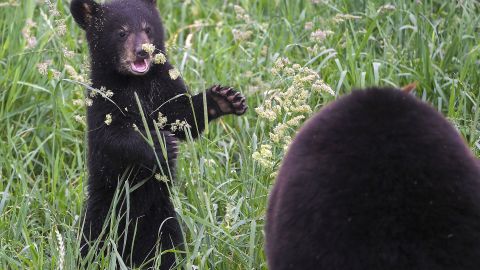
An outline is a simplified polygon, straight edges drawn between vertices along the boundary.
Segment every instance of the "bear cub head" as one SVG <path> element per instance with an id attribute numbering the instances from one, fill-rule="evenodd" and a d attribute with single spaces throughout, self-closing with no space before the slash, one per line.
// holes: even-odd
<path id="1" fill-rule="evenodd" d="M 141 76 L 146 74 L 152 69 L 152 52 L 147 52 L 142 44 L 153 44 L 156 49 L 156 53 L 160 52 L 165 53 L 164 44 L 164 32 L 162 23 L 157 9 L 155 0 L 116 0 L 103 4 L 99 4 L 92 0 L 72 0 L 70 8 L 74 19 L 79 26 L 86 31 L 87 39 L 91 55 L 93 71 L 97 70 L 108 71 L 128 76 Z"/>

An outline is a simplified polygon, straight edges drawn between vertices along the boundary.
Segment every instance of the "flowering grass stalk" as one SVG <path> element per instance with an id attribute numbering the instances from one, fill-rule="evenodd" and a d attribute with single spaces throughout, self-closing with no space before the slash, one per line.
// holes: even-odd
<path id="1" fill-rule="evenodd" d="M 314 105 L 312 106 L 313 97 L 320 97 L 324 94 L 334 96 L 334 91 L 321 79 L 319 74 L 310 68 L 291 63 L 287 58 L 278 58 L 271 69 L 271 73 L 279 78 L 279 84 L 275 88 L 266 92 L 264 102 L 254 110 L 260 118 L 268 122 L 268 138 L 260 146 L 260 150 L 253 153 L 252 158 L 258 162 L 263 167 L 275 171 L 274 165 L 279 164 L 298 128 L 304 120 L 310 117 L 313 112 Z"/>

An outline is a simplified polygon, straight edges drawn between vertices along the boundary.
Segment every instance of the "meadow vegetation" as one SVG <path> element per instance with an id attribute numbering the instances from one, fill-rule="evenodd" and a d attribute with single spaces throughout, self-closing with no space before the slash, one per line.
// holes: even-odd
<path id="1" fill-rule="evenodd" d="M 211 0 L 157 1 L 167 32 L 168 55 L 194 94 L 216 83 L 232 86 L 246 95 L 250 109 L 244 116 L 222 118 L 212 124 L 200 140 L 183 142 L 178 161 L 178 175 L 171 191 L 173 200 L 183 225 L 187 245 L 180 269 L 266 269 L 263 226 L 268 195 L 280 162 L 298 127 L 325 104 L 357 88 L 374 85 L 401 86 L 416 81 L 418 85 L 414 95 L 430 103 L 452 121 L 475 153 L 479 155 L 480 49 L 480 3 L 474 0 L 445 1 L 441 0 L 354 1 L 342 0 L 243 0 L 231 1 Z M 8 0 L 0 3 L 0 269 L 112 269 L 116 265 L 123 267 L 112 240 L 105 246 L 102 256 L 79 257 L 79 232 L 86 179 L 85 107 L 90 101 L 83 96 L 88 80 L 88 51 L 84 35 L 68 12 L 69 1 Z M 107 226 L 116 227 L 114 216 Z"/>

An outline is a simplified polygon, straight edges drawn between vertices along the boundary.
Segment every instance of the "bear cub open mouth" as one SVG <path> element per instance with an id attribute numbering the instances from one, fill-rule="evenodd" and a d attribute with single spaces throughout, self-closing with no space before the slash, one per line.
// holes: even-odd
<path id="1" fill-rule="evenodd" d="M 145 74 L 150 69 L 150 65 L 151 63 L 150 59 L 138 59 L 131 63 L 131 69 L 134 74 Z"/>

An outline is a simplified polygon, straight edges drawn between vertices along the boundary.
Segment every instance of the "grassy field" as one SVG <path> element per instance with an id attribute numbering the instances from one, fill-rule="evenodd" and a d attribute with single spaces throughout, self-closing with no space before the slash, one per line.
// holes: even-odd
<path id="1" fill-rule="evenodd" d="M 300 124 L 326 103 L 358 87 L 377 85 L 401 86 L 416 81 L 418 85 L 415 95 L 442 111 L 457 127 L 475 153 L 479 154 L 480 50 L 480 4 L 474 0 L 445 1 L 441 0 L 356 1 L 340 0 L 240 0 L 236 1 L 202 0 L 169 1 L 157 0 L 166 27 L 169 58 L 179 70 L 193 92 L 200 91 L 215 83 L 233 86 L 247 95 L 250 111 L 243 117 L 228 117 L 211 124 L 207 134 L 197 141 L 183 143 L 178 166 L 179 175 L 174 185 L 172 197 L 182 222 L 187 242 L 186 256 L 179 269 L 266 269 L 263 226 L 269 190 L 286 147 Z M 74 23 L 68 11 L 68 1 L 48 2 L 32 0 L 0 1 L 0 269 L 113 269 L 119 263 L 110 244 L 102 257 L 82 260 L 79 256 L 79 232 L 86 179 L 83 84 L 88 78 L 88 51 L 83 33 Z"/>

